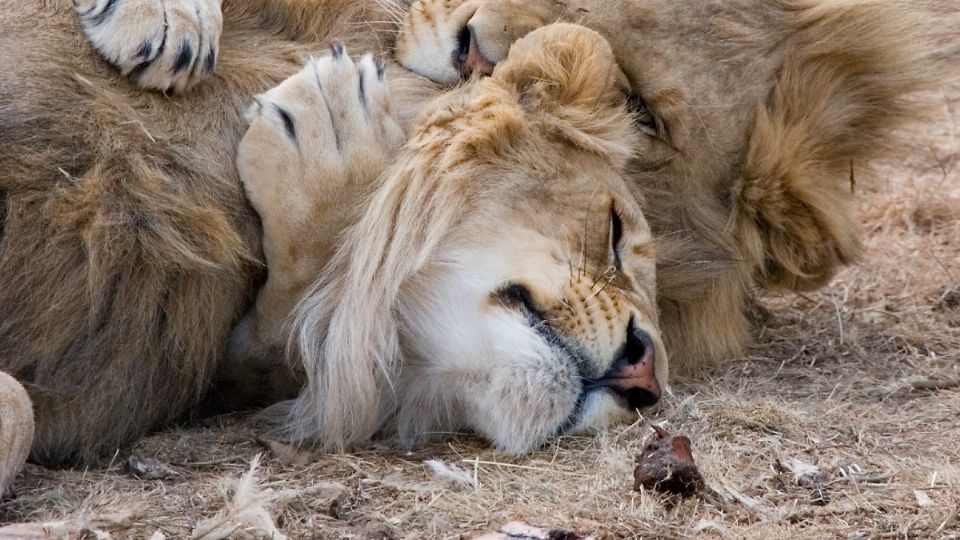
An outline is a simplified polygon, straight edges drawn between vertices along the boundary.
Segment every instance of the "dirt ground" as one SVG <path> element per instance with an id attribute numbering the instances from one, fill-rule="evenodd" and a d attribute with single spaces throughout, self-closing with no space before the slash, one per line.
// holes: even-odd
<path id="1" fill-rule="evenodd" d="M 273 522 L 289 538 L 470 538 L 514 520 L 608 538 L 960 538 L 960 88 L 940 95 L 940 122 L 913 138 L 916 149 L 856 178 L 867 248 L 862 263 L 841 273 L 830 286 L 813 294 L 763 298 L 755 345 L 746 357 L 672 382 L 673 396 L 635 423 L 593 436 L 563 436 L 533 455 L 511 457 L 491 451 L 475 438 L 459 434 L 408 454 L 388 446 L 350 455 L 314 456 L 268 451 L 240 417 L 222 417 L 200 425 L 157 433 L 122 453 L 105 469 L 56 471 L 29 465 L 14 487 L 17 497 L 0 504 L 0 523 L 22 523 L 21 531 L 36 533 L 43 522 L 54 537 L 183 538 L 194 534 L 243 538 L 258 521 Z M 699 495 L 686 499 L 632 490 L 633 461 L 651 435 L 651 422 L 689 436 L 708 488 Z M 258 486 L 232 484 L 261 452 Z M 457 468 L 440 477 L 425 461 L 432 459 Z M 245 516 L 245 527 L 229 524 Z"/>

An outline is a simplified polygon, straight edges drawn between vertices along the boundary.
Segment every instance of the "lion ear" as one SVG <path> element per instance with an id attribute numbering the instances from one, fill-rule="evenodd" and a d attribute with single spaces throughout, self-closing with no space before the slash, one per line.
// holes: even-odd
<path id="1" fill-rule="evenodd" d="M 621 100 L 627 87 L 625 76 L 618 66 L 610 46 L 606 40 L 596 32 L 585 27 L 566 23 L 557 23 L 536 29 L 513 44 L 506 59 L 496 69 L 495 76 L 515 85 L 521 93 L 532 93 L 544 101 L 552 101 L 558 104 L 592 106 L 599 101 L 605 104 L 617 99 Z"/>
<path id="2" fill-rule="evenodd" d="M 549 125 L 549 130 L 582 148 L 614 158 L 628 159 L 632 148 L 632 122 L 625 106 L 629 82 L 617 63 L 610 45 L 600 34 L 582 26 L 565 23 L 556 23 L 536 29 L 513 44 L 505 60 L 497 66 L 492 78 L 496 82 L 504 84 L 517 95 L 518 101 L 532 119 L 539 118 Z"/>
<path id="3" fill-rule="evenodd" d="M 854 173 L 873 158 L 898 152 L 898 130 L 921 116 L 920 100 L 910 98 L 920 91 L 935 88 L 940 79 L 938 49 L 931 35 L 932 21 L 899 3 L 829 1 L 786 12 L 787 21 L 778 38 L 789 44 L 774 87 L 767 102 L 759 109 L 748 149 L 743 179 L 735 194 L 738 235 L 761 265 L 760 284 L 800 290 L 818 287 L 830 279 L 839 266 L 850 262 L 859 253 L 858 228 L 850 203 L 854 186 Z"/>

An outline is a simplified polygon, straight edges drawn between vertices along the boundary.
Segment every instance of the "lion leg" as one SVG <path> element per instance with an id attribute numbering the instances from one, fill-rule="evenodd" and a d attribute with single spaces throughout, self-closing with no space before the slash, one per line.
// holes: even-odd
<path id="1" fill-rule="evenodd" d="M 277 87 L 259 96 L 250 113 L 250 126 L 238 150 L 238 170 L 247 194 L 263 225 L 263 247 L 269 276 L 258 296 L 254 311 L 264 338 L 272 341 L 278 338 L 282 321 L 331 256 L 337 235 L 354 217 L 362 197 L 386 165 L 403 138 L 402 132 L 391 116 L 383 69 L 368 54 L 356 64 L 347 56 L 341 45 L 336 45 L 331 56 L 311 61 L 306 67 Z"/>
<path id="2" fill-rule="evenodd" d="M 286 366 L 284 323 L 295 305 L 313 283 L 333 253 L 339 232 L 354 219 L 361 201 L 402 142 L 405 135 L 392 116 L 383 67 L 368 54 L 355 63 L 338 43 L 330 56 L 310 61 L 301 71 L 259 97 L 249 114 L 250 126 L 238 149 L 237 165 L 250 202 L 260 216 L 263 227 L 263 248 L 269 276 L 259 292 L 255 304 L 231 335 L 227 365 L 218 378 L 219 398 L 225 401 L 223 408 L 261 406 L 296 394 L 300 385 L 291 383 L 297 378 Z"/>
<path id="3" fill-rule="evenodd" d="M 22 468 L 25 463 L 32 444 L 34 432 L 34 421 L 32 404 L 25 390 L 15 379 L 3 372 L 0 372 L 0 499 L 5 495 L 12 481 Z"/>
<path id="4" fill-rule="evenodd" d="M 222 27 L 221 0 L 74 0 L 74 5 L 84 31 L 94 47 L 101 56 L 142 87 L 172 93 L 185 91 L 212 74 L 216 64 L 218 45 Z"/>

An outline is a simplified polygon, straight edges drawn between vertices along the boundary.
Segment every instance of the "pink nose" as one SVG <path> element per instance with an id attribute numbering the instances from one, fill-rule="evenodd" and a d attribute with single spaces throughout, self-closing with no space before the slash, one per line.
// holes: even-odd
<path id="1" fill-rule="evenodd" d="M 458 60 L 462 77 L 468 77 L 474 73 L 478 73 L 483 76 L 488 76 L 492 74 L 496 64 L 485 57 L 481 52 L 478 45 L 473 28 L 468 25 L 464 30 L 464 35 L 461 35 L 461 48 L 458 56 Z"/>
<path id="2" fill-rule="evenodd" d="M 660 399 L 662 392 L 655 374 L 655 346 L 652 338 L 646 331 L 634 327 L 631 320 L 627 333 L 627 338 L 621 355 L 605 377 L 610 388 L 626 399 L 629 408 L 635 409 L 653 405 Z"/>

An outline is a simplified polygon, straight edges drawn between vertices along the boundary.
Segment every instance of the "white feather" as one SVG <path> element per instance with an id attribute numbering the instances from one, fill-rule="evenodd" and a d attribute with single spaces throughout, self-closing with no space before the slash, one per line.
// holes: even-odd
<path id="1" fill-rule="evenodd" d="M 426 460 L 425 463 L 438 478 L 454 483 L 476 487 L 476 480 L 471 473 L 457 466 L 445 462 L 441 460 Z"/>
<path id="2" fill-rule="evenodd" d="M 278 497 L 272 489 L 260 489 L 256 473 L 262 456 L 259 453 L 252 461 L 249 470 L 236 481 L 233 498 L 227 504 L 215 517 L 199 522 L 190 537 L 194 540 L 207 540 L 268 538 L 275 540 L 287 540 L 287 537 L 278 530 L 268 508 Z"/>

